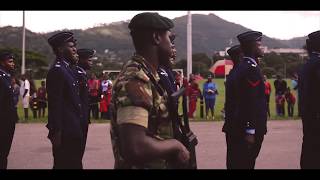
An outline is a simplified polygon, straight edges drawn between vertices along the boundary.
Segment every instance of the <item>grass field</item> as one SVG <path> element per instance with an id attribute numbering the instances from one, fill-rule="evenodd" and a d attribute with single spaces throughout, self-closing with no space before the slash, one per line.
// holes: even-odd
<path id="1" fill-rule="evenodd" d="M 215 121 L 223 120 L 222 117 L 221 110 L 223 109 L 225 98 L 225 94 L 224 79 L 214 79 L 214 82 L 217 84 L 218 88 L 219 95 L 217 96 L 215 108 Z M 21 101 L 20 101 L 18 105 L 18 113 L 20 120 L 19 122 L 25 123 L 32 122 L 47 122 L 47 108 L 46 110 L 46 114 L 44 118 L 40 118 L 34 119 L 32 113 L 31 109 L 29 109 L 29 119 L 28 121 L 22 120 L 24 119 L 24 115 L 22 106 Z M 274 79 L 269 79 L 270 84 L 271 82 L 272 90 L 270 98 L 270 105 L 271 117 L 270 119 L 276 120 L 286 119 L 290 119 L 292 118 L 288 118 L 287 114 L 286 115 L 285 117 L 280 117 L 276 116 L 275 109 L 275 98 L 274 94 L 275 90 L 273 85 Z M 197 104 L 197 108 L 196 115 L 194 121 L 205 121 L 205 119 L 201 119 L 200 116 L 200 100 L 198 100 Z M 297 104 L 296 102 L 294 109 L 294 116 L 292 119 L 299 119 L 299 117 L 297 117 Z M 107 122 L 107 120 L 92 120 L 92 122 L 100 123 Z M 40 87 L 40 84 L 41 80 L 35 80 L 36 86 L 36 88 Z M 202 91 L 203 84 L 205 80 L 199 82 L 199 86 Z M 291 81 L 287 79 L 287 82 L 288 86 L 291 86 Z M 296 95 L 296 91 L 291 91 Z M 205 108 L 204 110 L 204 118 L 205 116 Z M 287 108 L 285 111 L 287 113 Z"/>

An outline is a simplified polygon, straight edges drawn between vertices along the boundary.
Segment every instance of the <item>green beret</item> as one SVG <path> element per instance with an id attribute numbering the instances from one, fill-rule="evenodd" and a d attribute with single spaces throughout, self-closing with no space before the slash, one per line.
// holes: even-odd
<path id="1" fill-rule="evenodd" d="M 168 30 L 173 28 L 174 26 L 174 24 L 172 20 L 163 16 L 162 16 L 157 13 L 144 12 L 146 13 L 141 13 L 134 16 L 131 20 L 128 26 L 128 27 L 131 31 L 136 30 L 148 29 L 161 30 Z"/>

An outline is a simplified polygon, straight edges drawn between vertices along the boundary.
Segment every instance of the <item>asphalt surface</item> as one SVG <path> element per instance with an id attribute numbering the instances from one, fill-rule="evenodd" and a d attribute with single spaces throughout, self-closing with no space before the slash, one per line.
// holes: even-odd
<path id="1" fill-rule="evenodd" d="M 268 132 L 265 138 L 259 155 L 256 162 L 256 169 L 300 169 L 299 162 L 301 150 L 302 138 L 302 125 L 300 120 L 279 120 L 268 122 Z M 53 164 L 53 160 L 51 148 L 51 144 L 47 137 L 48 132 L 44 124 L 17 124 L 13 142 L 8 159 L 8 169 L 51 169 Z M 226 150 L 225 137 L 221 130 L 223 122 L 194 122 L 190 124 L 192 129 L 198 137 L 199 143 L 196 150 L 198 167 L 200 169 L 226 169 Z M 86 150 L 83 160 L 84 169 L 112 169 L 114 160 L 112 152 L 109 131 L 109 123 L 103 123 L 99 124 L 90 124 Z"/>

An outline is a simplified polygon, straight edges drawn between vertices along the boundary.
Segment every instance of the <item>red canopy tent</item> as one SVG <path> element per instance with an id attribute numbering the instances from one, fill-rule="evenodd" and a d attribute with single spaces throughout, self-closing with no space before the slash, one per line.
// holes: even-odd
<path id="1" fill-rule="evenodd" d="M 233 64 L 232 60 L 223 59 L 225 60 L 220 60 L 216 61 L 214 65 L 210 68 L 210 72 L 211 72 L 216 76 L 224 76 L 228 75 L 231 69 L 233 68 Z"/>

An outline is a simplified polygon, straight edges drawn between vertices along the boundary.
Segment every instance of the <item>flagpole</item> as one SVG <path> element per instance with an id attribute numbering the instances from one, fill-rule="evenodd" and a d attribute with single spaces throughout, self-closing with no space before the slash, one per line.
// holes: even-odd
<path id="1" fill-rule="evenodd" d="M 23 27 L 22 42 L 22 61 L 21 70 L 21 74 L 25 74 L 25 11 L 23 11 Z"/>
<path id="2" fill-rule="evenodd" d="M 191 73 L 192 75 L 192 18 L 191 13 L 192 12 L 188 11 L 188 15 L 187 28 L 187 79 Z"/>

